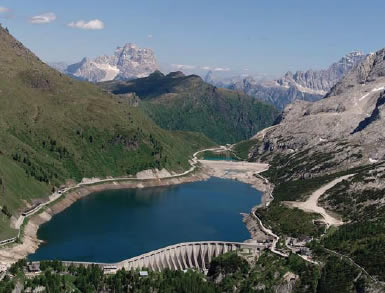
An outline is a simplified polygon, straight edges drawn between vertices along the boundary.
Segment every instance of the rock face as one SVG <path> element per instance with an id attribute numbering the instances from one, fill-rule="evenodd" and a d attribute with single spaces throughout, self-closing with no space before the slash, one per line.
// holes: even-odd
<path id="1" fill-rule="evenodd" d="M 365 55 L 359 51 L 355 51 L 348 54 L 342 58 L 337 62 L 332 64 L 328 69 L 315 71 L 311 70 L 305 71 L 307 72 L 298 71 L 294 74 L 290 72 L 286 73 L 281 79 L 277 80 L 277 82 L 280 86 L 287 87 L 294 86 L 298 88 L 299 90 L 313 94 L 325 95 L 341 78 L 364 59 Z"/>
<path id="2" fill-rule="evenodd" d="M 340 141 L 344 141 L 354 149 L 360 149 L 360 159 L 367 162 L 385 159 L 385 150 L 383 146 L 385 139 L 385 120 L 385 48 L 376 53 L 369 55 L 354 69 L 347 74 L 341 81 L 337 83 L 323 99 L 314 103 L 299 101 L 286 107 L 282 114 L 280 123 L 265 133 L 263 138 L 264 142 L 262 151 L 269 151 L 296 152 L 308 148 L 321 149 L 328 148 L 332 151 Z"/>
<path id="3" fill-rule="evenodd" d="M 159 68 L 154 53 L 151 49 L 146 49 L 138 48 L 135 44 L 129 43 L 124 46 L 117 48 L 112 56 L 100 56 L 94 59 L 85 58 L 78 63 L 70 65 L 64 70 L 64 72 L 76 78 L 93 82 L 107 81 L 116 79 L 121 80 L 128 80 L 147 76 Z"/>
<path id="4" fill-rule="evenodd" d="M 356 51 L 348 54 L 325 70 L 309 70 L 305 72 L 299 70 L 295 73 L 289 72 L 279 79 L 271 81 L 257 82 L 253 78 L 249 77 L 231 84 L 230 88 L 242 91 L 261 100 L 266 101 L 283 110 L 285 106 L 297 100 L 316 101 L 320 99 L 346 74 L 361 62 L 366 57 L 362 52 Z"/>

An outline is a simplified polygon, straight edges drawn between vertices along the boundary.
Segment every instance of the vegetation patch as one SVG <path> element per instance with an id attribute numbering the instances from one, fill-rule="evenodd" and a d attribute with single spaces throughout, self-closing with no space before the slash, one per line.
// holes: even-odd
<path id="1" fill-rule="evenodd" d="M 256 140 L 250 139 L 252 140 L 245 140 L 238 143 L 234 145 L 234 146 L 232 149 L 233 152 L 240 158 L 247 161 L 249 158 L 249 154 L 251 149 L 259 145 L 261 143 L 257 140 Z"/>
<path id="2" fill-rule="evenodd" d="M 270 226 L 275 233 L 281 234 L 296 238 L 306 236 L 306 235 L 315 237 L 318 236 L 324 232 L 324 227 L 315 225 L 312 221 L 320 218 L 320 215 L 316 214 L 307 213 L 297 208 L 290 208 L 280 203 L 274 202 L 267 208 L 261 208 L 256 210 L 257 214 L 264 224 Z"/>
<path id="3" fill-rule="evenodd" d="M 188 76 L 171 74 L 164 76 L 161 72 L 156 72 L 147 77 L 125 82 L 115 81 L 100 83 L 100 86 L 118 95 L 135 93 L 140 99 L 139 107 L 143 109 L 154 121 L 164 129 L 196 131 L 202 133 L 219 144 L 233 143 L 250 138 L 260 130 L 271 125 L 279 113 L 273 106 L 266 104 L 244 94 L 226 89 L 218 88 L 206 83 L 199 77 L 195 75 Z"/>
<path id="4" fill-rule="evenodd" d="M 373 222 L 370 221 L 351 223 L 344 225 L 326 237 L 322 239 L 321 244 L 328 249 L 335 251 L 352 258 L 355 262 L 363 267 L 372 275 L 377 276 L 380 280 L 385 281 L 385 251 L 384 247 L 385 239 L 385 219 L 384 217 Z"/>

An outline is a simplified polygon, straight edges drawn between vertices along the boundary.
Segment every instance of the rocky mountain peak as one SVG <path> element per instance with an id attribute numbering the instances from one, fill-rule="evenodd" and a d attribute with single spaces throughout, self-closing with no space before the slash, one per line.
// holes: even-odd
<path id="1" fill-rule="evenodd" d="M 265 80 L 257 81 L 247 77 L 232 83 L 226 87 L 244 92 L 249 95 L 272 104 L 277 108 L 283 110 L 289 104 L 299 100 L 314 102 L 319 100 L 327 94 L 334 85 L 365 59 L 366 55 L 360 51 L 354 51 L 347 54 L 339 60 L 331 65 L 327 69 L 319 70 L 296 71 L 295 73 L 290 71 L 286 72 L 282 77 L 274 80 Z"/>
<path id="2" fill-rule="evenodd" d="M 131 43 L 127 43 L 122 47 L 117 47 L 113 55 L 109 56 L 107 55 L 99 56 L 93 59 L 85 57 L 78 63 L 70 65 L 63 71 L 66 73 L 77 78 L 95 82 L 105 81 L 117 79 L 118 80 L 128 80 L 147 76 L 159 68 L 154 52 L 150 49 L 140 48 L 135 44 Z"/>
<path id="3" fill-rule="evenodd" d="M 324 95 L 347 73 L 360 63 L 366 56 L 360 51 L 354 51 L 349 53 L 343 57 L 338 61 L 332 64 L 328 69 L 324 70 L 316 70 L 298 71 L 294 73 L 288 72 L 282 78 L 277 81 L 280 85 L 288 87 L 293 86 L 302 91 L 311 93 L 315 93 L 320 95 Z"/>
<path id="4" fill-rule="evenodd" d="M 305 147 L 317 147 L 321 144 L 328 144 L 333 150 L 337 141 L 345 140 L 353 146 L 362 145 L 361 152 L 362 159 L 367 161 L 371 158 L 385 158 L 385 150 L 383 146 L 385 139 L 384 127 L 385 119 L 385 48 L 375 53 L 368 55 L 359 65 L 355 67 L 333 87 L 325 98 L 313 103 L 303 101 L 292 104 L 285 108 L 280 122 L 265 138 L 268 148 L 278 149 L 285 152 L 289 150 L 293 152 L 299 151 Z M 285 141 L 285 145 L 279 144 L 279 141 Z M 353 56 L 360 57 L 359 53 Z"/>

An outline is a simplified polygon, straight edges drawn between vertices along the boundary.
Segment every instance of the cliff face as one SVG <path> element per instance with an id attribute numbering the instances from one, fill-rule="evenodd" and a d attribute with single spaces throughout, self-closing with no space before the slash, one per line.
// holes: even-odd
<path id="1" fill-rule="evenodd" d="M 112 56 L 100 56 L 94 59 L 84 58 L 81 62 L 70 65 L 63 69 L 63 65 L 52 64 L 52 66 L 69 75 L 77 78 L 93 82 L 107 81 L 116 79 L 125 80 L 143 77 L 147 76 L 159 68 L 154 53 L 151 49 L 139 48 L 134 44 L 128 43 L 122 47 L 118 47 Z"/>
<path id="2" fill-rule="evenodd" d="M 354 70 L 333 87 L 324 99 L 314 103 L 304 102 L 298 102 L 288 106 L 282 114 L 281 121 L 274 129 L 265 136 L 265 143 L 269 145 L 268 149 L 282 150 L 287 149 L 299 150 L 304 147 L 317 146 L 335 141 L 346 140 L 351 144 L 359 145 L 362 150 L 363 159 L 384 159 L 385 149 L 381 146 L 385 138 L 385 133 L 382 129 L 385 123 L 384 114 L 385 76 L 384 49 L 369 56 Z"/>
<path id="3" fill-rule="evenodd" d="M 350 53 L 346 55 L 337 62 L 332 64 L 328 69 L 324 70 L 309 70 L 305 72 L 299 71 L 293 74 L 290 72 L 286 73 L 281 79 L 277 80 L 278 84 L 285 87 L 290 86 L 295 86 L 299 89 L 302 89 L 303 92 L 308 92 L 321 95 L 325 95 L 335 84 L 343 78 L 345 74 L 346 74 L 356 66 L 366 57 L 362 52 L 356 51 Z"/>
<path id="4" fill-rule="evenodd" d="M 309 101 L 311 102 L 319 100 L 339 81 L 349 72 L 359 64 L 366 56 L 361 52 L 356 51 L 348 54 L 342 58 L 337 62 L 332 64 L 328 69 L 322 70 L 318 70 L 298 71 L 294 73 L 288 72 L 282 77 L 276 80 L 258 82 L 252 78 L 248 77 L 229 85 L 230 88 L 244 92 L 261 100 L 271 103 L 279 109 L 283 110 L 285 106 L 298 100 Z"/>

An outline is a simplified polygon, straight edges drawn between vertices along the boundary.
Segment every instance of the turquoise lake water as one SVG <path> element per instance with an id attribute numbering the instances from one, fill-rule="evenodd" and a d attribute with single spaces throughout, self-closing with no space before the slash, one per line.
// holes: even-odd
<path id="1" fill-rule="evenodd" d="M 250 235 L 243 222 L 240 213 L 249 213 L 252 207 L 260 203 L 262 194 L 249 185 L 235 181 L 216 178 L 212 178 L 206 181 L 189 183 L 173 186 L 138 189 L 110 190 L 94 193 L 76 202 L 61 213 L 54 216 L 52 220 L 42 225 L 38 231 L 38 237 L 46 242 L 35 253 L 29 256 L 29 260 L 38 260 L 51 259 L 102 262 L 115 262 L 170 245 L 182 242 L 210 240 L 235 241 L 242 241 L 249 239 Z"/>

